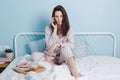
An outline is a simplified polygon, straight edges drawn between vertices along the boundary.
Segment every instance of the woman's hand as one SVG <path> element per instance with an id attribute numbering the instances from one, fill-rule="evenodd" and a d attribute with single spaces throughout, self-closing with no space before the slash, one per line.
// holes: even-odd
<path id="1" fill-rule="evenodd" d="M 48 51 L 48 56 L 51 56 L 54 52 L 54 51 L 57 47 L 60 48 L 62 46 L 58 43 L 55 44 L 54 43 Z"/>
<path id="2" fill-rule="evenodd" d="M 55 45 L 54 45 L 48 50 L 48 54 L 46 55 L 50 56 L 54 53 L 55 47 Z"/>
<path id="3" fill-rule="evenodd" d="M 52 18 L 51 25 L 53 26 L 54 30 L 53 32 L 56 34 L 57 34 L 57 24 L 54 18 Z"/>

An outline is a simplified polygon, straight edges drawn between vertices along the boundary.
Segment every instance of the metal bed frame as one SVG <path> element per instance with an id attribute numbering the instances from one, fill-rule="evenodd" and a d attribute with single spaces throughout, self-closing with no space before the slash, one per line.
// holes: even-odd
<path id="1" fill-rule="evenodd" d="M 90 35 L 95 35 L 93 36 L 98 35 L 107 35 L 112 37 L 113 39 L 113 56 L 117 57 L 116 56 L 116 37 L 113 33 L 109 32 L 75 32 L 75 35 L 87 35 L 85 36 Z M 28 35 L 44 35 L 46 33 L 42 32 L 21 32 L 23 33 L 18 33 L 14 38 L 14 44 L 15 58 L 19 57 L 18 56 L 18 44 L 17 46 L 18 42 L 18 38 L 21 36 Z"/>

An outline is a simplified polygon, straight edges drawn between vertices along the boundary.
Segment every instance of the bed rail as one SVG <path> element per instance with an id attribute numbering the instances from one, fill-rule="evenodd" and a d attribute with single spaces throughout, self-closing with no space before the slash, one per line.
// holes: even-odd
<path id="1" fill-rule="evenodd" d="M 116 37 L 113 33 L 109 32 L 75 32 L 75 36 L 80 36 L 78 35 L 83 36 L 107 36 L 105 35 L 112 37 L 113 41 L 113 56 L 117 57 L 116 56 Z M 32 36 L 37 35 L 44 35 L 44 33 L 45 32 L 21 32 L 23 33 L 18 33 L 14 38 L 14 48 L 15 54 L 15 58 L 19 56 L 17 55 L 21 53 L 18 53 L 18 39 L 21 35 L 22 36 L 34 35 Z M 31 41 L 33 40 L 35 39 L 31 39 Z M 45 37 L 46 36 L 44 36 L 44 37 Z M 84 37 L 84 39 L 85 39 L 85 38 Z"/>

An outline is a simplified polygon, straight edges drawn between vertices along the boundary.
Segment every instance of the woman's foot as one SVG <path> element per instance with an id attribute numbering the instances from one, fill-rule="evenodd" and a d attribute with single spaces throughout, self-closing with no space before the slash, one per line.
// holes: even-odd
<path id="1" fill-rule="evenodd" d="M 83 75 L 80 77 L 76 78 L 76 80 L 89 80 L 88 76 L 83 76 Z"/>
<path id="2" fill-rule="evenodd" d="M 80 77 L 82 76 L 80 75 L 82 74 L 78 73 L 74 75 L 73 75 L 76 79 Z"/>

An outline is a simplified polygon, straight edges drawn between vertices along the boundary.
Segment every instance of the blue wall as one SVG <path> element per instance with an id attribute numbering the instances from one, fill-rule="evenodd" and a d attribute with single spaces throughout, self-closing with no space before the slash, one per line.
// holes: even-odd
<path id="1" fill-rule="evenodd" d="M 101 33 L 101 31 L 105 32 L 105 31 L 114 33 L 116 35 L 117 39 L 117 54 L 119 58 L 120 56 L 120 48 L 119 50 L 120 44 L 120 4 L 120 0 L 64 0 L 66 1 L 60 0 L 0 0 L 0 45 L 8 45 L 13 48 L 13 39 L 16 34 L 20 32 L 26 32 L 37 31 L 44 32 L 44 29 L 45 27 L 49 22 L 51 18 L 52 11 L 55 6 L 59 4 L 64 6 L 67 11 L 69 18 L 71 26 L 75 32 L 79 32 L 77 31 L 84 32 L 91 32 L 96 31 L 94 32 L 100 31 Z"/>

